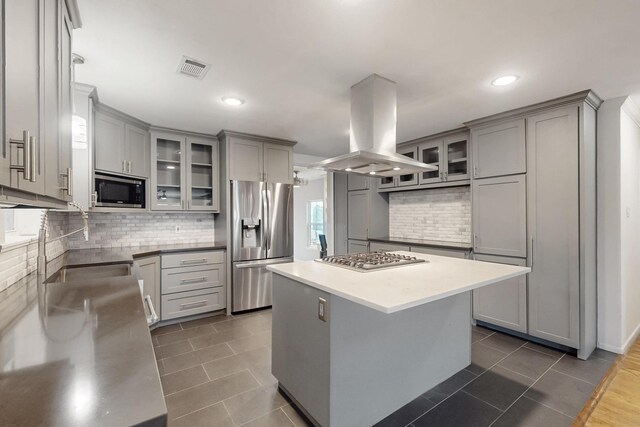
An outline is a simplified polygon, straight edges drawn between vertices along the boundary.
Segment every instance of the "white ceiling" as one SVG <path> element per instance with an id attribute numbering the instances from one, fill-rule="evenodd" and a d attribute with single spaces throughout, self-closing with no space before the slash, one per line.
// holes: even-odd
<path id="1" fill-rule="evenodd" d="M 297 140 L 296 152 L 332 157 L 348 151 L 349 87 L 374 72 L 398 82 L 398 142 L 458 127 L 465 121 L 590 88 L 604 99 L 630 94 L 640 95 L 640 0 L 185 0 L 78 0 L 84 27 L 74 32 L 74 51 L 84 56 L 87 63 L 76 67 L 76 81 L 96 85 L 101 101 L 152 124 L 215 134 L 222 128 Z M 213 64 L 209 74 L 201 81 L 174 73 L 182 54 Z M 514 73 L 522 78 L 512 87 L 496 88 L 488 83 L 497 76 Z M 220 103 L 221 96 L 234 95 L 246 99 L 246 104 L 236 109 Z"/>

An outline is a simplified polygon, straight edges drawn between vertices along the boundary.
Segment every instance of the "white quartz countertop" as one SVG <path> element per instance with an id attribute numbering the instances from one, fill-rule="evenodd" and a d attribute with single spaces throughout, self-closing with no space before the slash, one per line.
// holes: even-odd
<path id="1" fill-rule="evenodd" d="M 393 313 L 482 287 L 500 281 L 525 274 L 531 271 L 529 267 L 524 267 L 399 251 L 395 253 L 414 256 L 428 260 L 430 262 L 413 264 L 367 272 L 360 272 L 334 266 L 315 261 L 296 261 L 291 263 L 271 265 L 266 268 L 272 272 L 335 295 L 385 313 Z"/>

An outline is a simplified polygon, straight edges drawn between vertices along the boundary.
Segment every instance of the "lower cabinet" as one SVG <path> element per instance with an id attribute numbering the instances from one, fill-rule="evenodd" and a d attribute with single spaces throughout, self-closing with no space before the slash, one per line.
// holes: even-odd
<path id="1" fill-rule="evenodd" d="M 356 253 L 364 253 L 369 252 L 369 242 L 365 240 L 353 240 L 349 239 L 348 242 L 348 252 L 349 254 Z"/>
<path id="2" fill-rule="evenodd" d="M 410 251 L 411 247 L 407 245 L 383 242 L 370 242 L 369 246 L 371 252 L 380 251 Z"/>
<path id="3" fill-rule="evenodd" d="M 470 250 L 462 250 L 442 248 L 437 247 L 419 246 L 411 246 L 411 251 L 413 252 L 432 255 L 467 259 L 470 257 Z"/>
<path id="4" fill-rule="evenodd" d="M 225 251 L 199 251 L 162 255 L 161 260 L 161 270 L 160 274 L 161 280 L 160 290 L 161 296 L 161 320 L 168 320 L 224 309 L 226 306 Z"/>
<path id="5" fill-rule="evenodd" d="M 527 275 L 505 280 L 473 291 L 473 315 L 475 319 L 527 334 Z M 499 263 L 520 266 L 525 266 L 527 262 L 523 259 L 477 254 L 473 258 L 478 261 Z"/>

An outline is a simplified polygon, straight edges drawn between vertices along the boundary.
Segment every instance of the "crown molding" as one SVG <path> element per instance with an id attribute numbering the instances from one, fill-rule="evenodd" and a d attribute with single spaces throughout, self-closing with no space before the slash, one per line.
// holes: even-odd
<path id="1" fill-rule="evenodd" d="M 82 22 L 77 2 L 77 0 L 65 0 L 66 5 L 73 28 L 73 29 L 82 28 Z"/>
<path id="2" fill-rule="evenodd" d="M 297 141 L 290 140 L 272 137 L 269 137 L 246 133 L 228 130 L 222 129 L 217 135 L 218 139 L 222 140 L 222 139 L 230 137 L 236 137 L 251 140 L 262 142 L 268 142 L 282 145 L 293 146 L 297 144 Z"/>

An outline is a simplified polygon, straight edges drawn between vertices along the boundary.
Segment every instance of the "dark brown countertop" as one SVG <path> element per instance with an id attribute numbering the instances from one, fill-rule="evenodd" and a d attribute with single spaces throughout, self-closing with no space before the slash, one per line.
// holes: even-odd
<path id="1" fill-rule="evenodd" d="M 380 238 L 369 238 L 369 241 L 389 243 L 393 243 L 410 245 L 423 246 L 427 246 L 450 249 L 465 250 L 471 250 L 473 246 L 469 243 L 465 243 L 441 241 L 433 240 L 415 239 L 395 237 L 384 237 Z"/>

